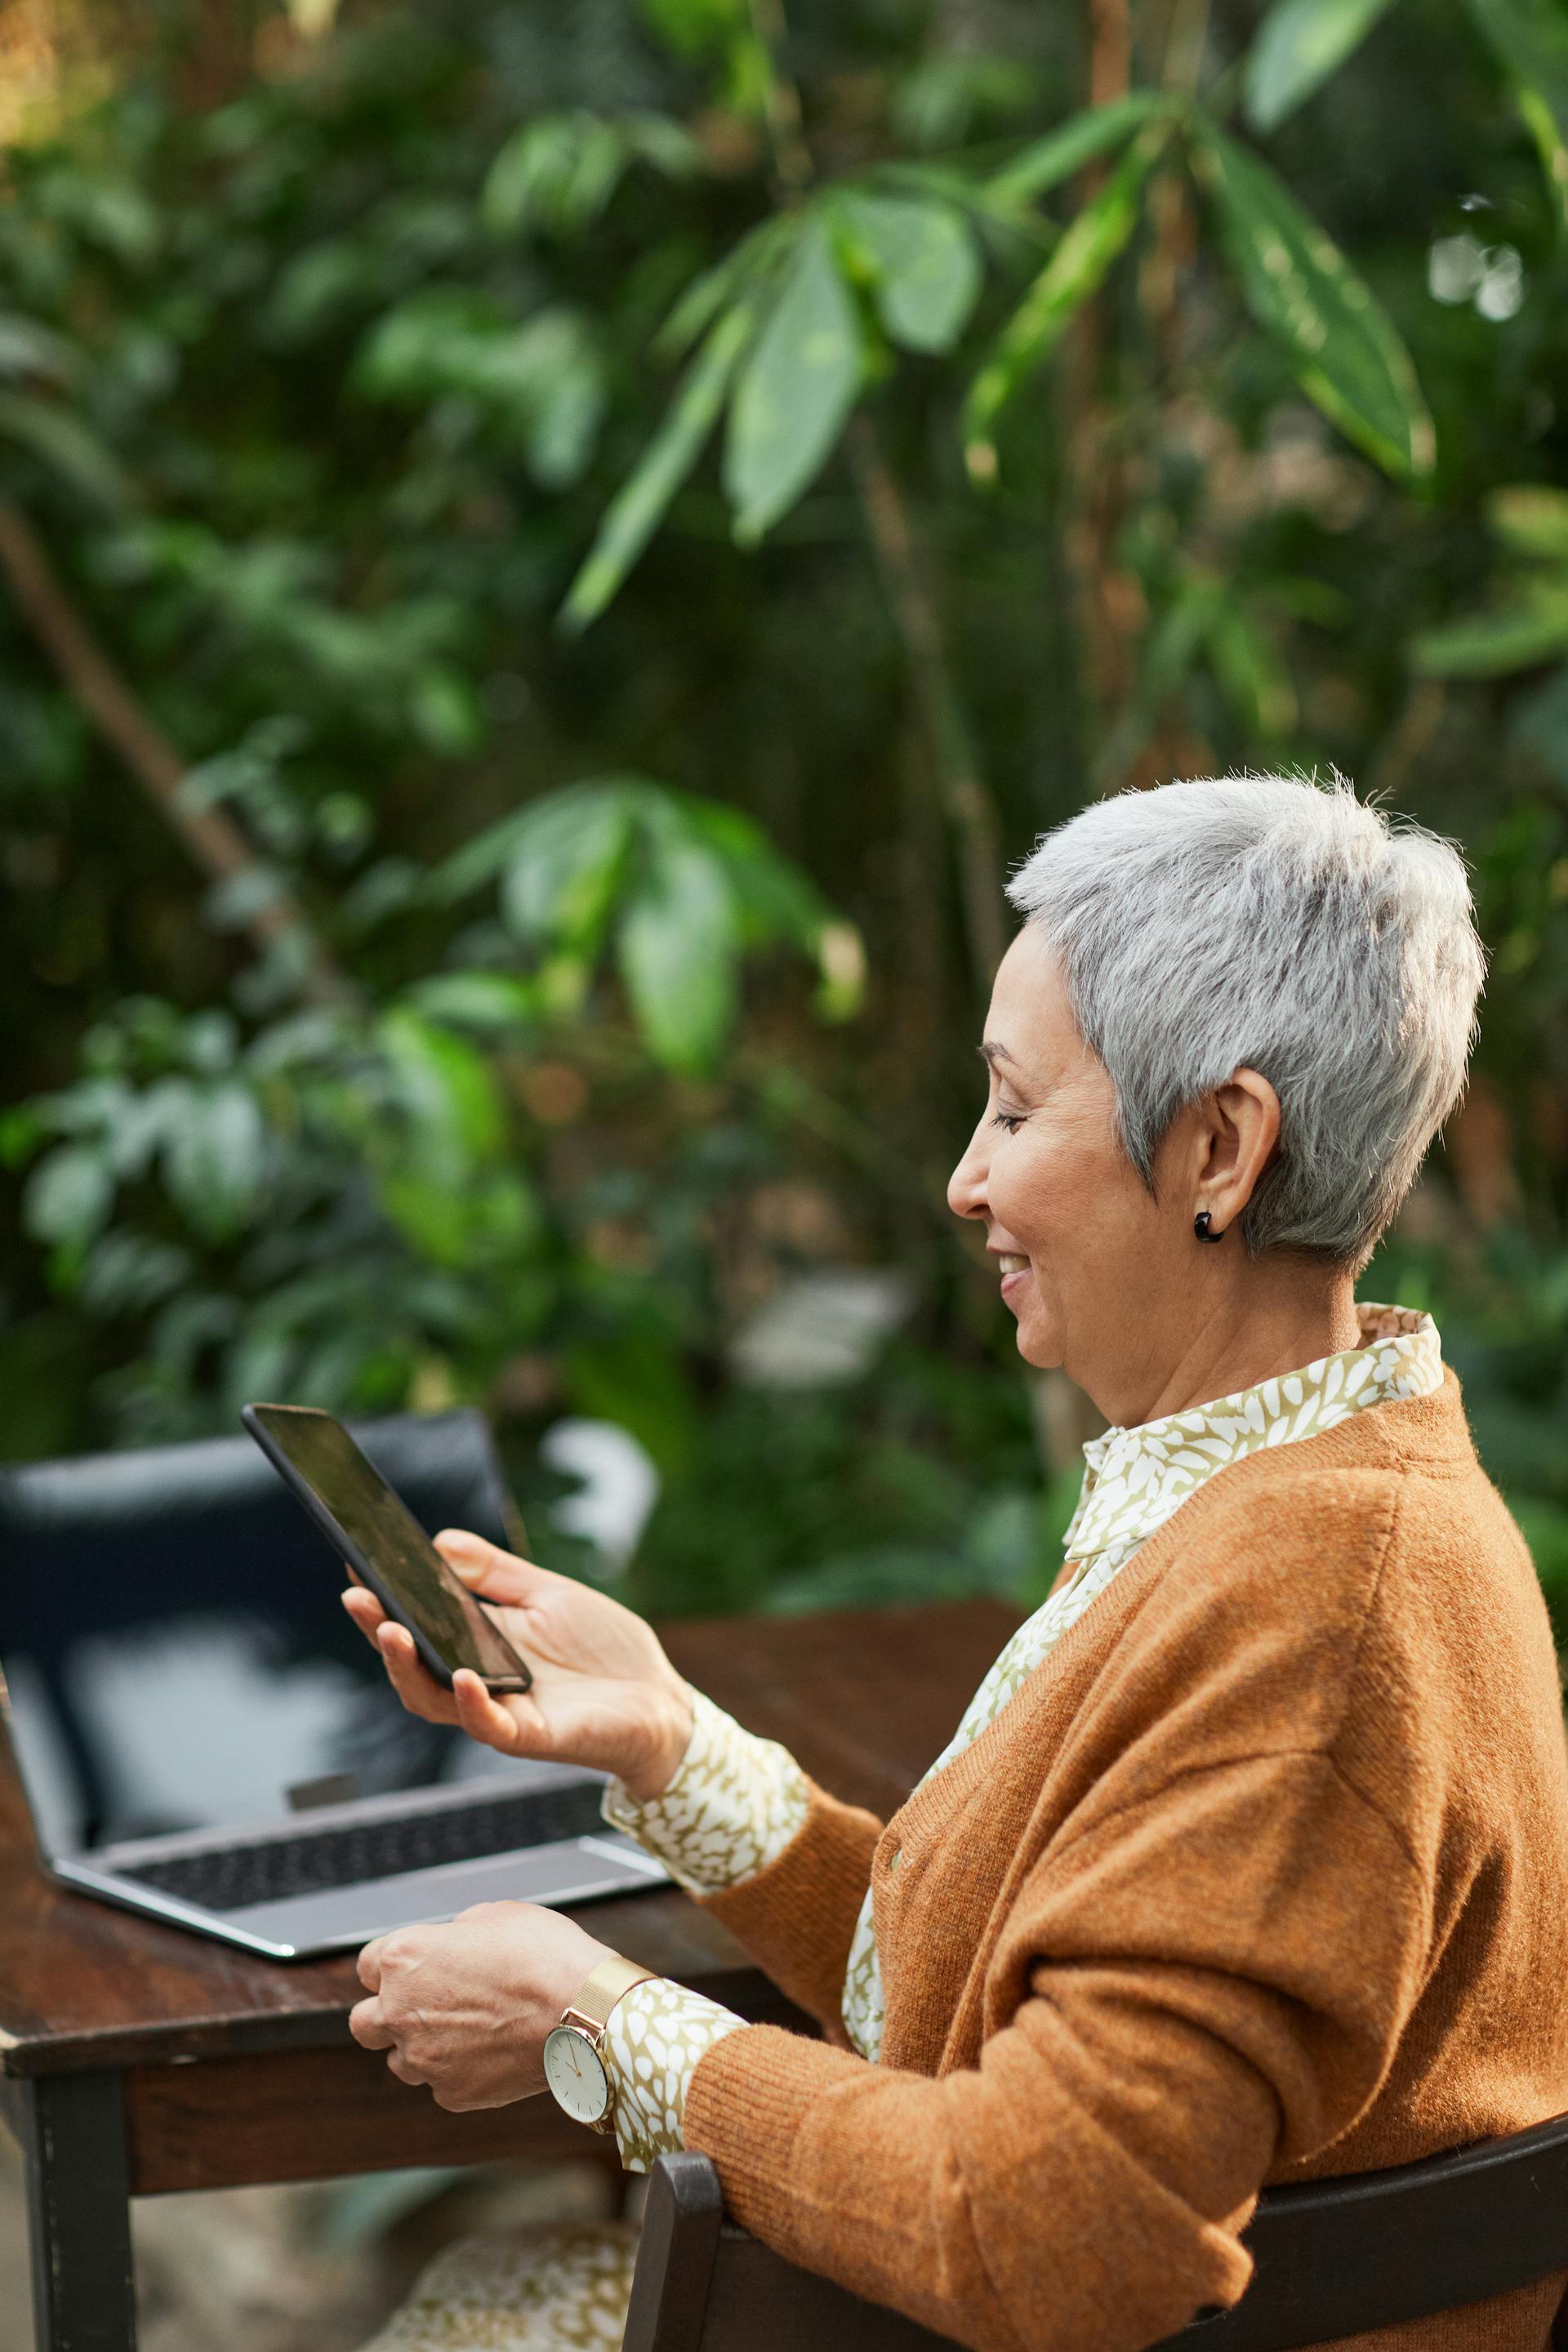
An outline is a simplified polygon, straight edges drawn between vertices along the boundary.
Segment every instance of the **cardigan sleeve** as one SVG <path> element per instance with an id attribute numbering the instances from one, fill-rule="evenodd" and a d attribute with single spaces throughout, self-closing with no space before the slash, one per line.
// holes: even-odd
<path id="1" fill-rule="evenodd" d="M 870 1880 L 872 1857 L 883 1827 L 872 1813 L 835 1800 L 808 1780 L 805 1782 L 807 1807 L 803 1825 L 773 1862 L 758 1874 L 701 1899 L 786 1996 L 814 2018 L 831 2042 L 847 2042 L 840 2008 L 851 1942 Z"/>
<path id="2" fill-rule="evenodd" d="M 1070 1819 L 1021 1888 L 986 1974 L 986 2032 L 977 2066 L 931 2077 L 884 2067 L 767 2027 L 748 2026 L 715 2043 L 696 2065 L 685 2103 L 685 2141 L 714 2158 L 731 2210 L 753 2232 L 791 2258 L 982 2352 L 1132 2352 L 1182 2327 L 1203 2305 L 1235 2302 L 1251 2269 L 1239 2236 L 1269 2167 L 1319 2151 L 1345 2130 L 1373 2095 L 1421 1979 L 1431 1908 L 1420 1873 L 1391 1828 L 1322 1754 L 1244 1758 L 1184 1774 L 1164 1789 L 1074 1832 Z"/>

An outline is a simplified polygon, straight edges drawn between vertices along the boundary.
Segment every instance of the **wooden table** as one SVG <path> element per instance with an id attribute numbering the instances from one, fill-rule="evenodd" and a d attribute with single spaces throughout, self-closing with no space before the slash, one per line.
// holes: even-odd
<path id="1" fill-rule="evenodd" d="M 278 1964 L 57 1888 L 39 1873 L 9 1746 L 0 1727 L 0 2113 L 24 2147 L 38 2352 L 133 2352 L 135 2313 L 128 2201 L 131 2196 L 331 2177 L 405 2167 L 581 2156 L 585 2137 L 546 2096 L 480 2114 L 448 2115 L 351 2041 L 345 2020 L 359 1991 L 351 1958 Z M 914 1610 L 679 1624 L 666 1631 L 667 1646 L 681 1672 L 753 1730 L 782 1741 L 834 1792 L 888 1815 L 950 1738 L 964 1704 L 1018 1619 L 1001 1603 L 979 1601 Z M 780 2014 L 779 1998 L 725 1931 L 678 1890 L 668 1889 L 582 1906 L 594 1933 L 631 1957 L 756 2017 Z"/>

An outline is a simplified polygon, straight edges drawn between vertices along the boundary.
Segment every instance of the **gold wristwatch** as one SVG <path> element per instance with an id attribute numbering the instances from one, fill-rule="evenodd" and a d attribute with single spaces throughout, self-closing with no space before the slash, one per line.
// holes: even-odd
<path id="1" fill-rule="evenodd" d="M 542 2058 L 547 2085 L 567 2115 L 605 2135 L 613 2129 L 614 2094 L 610 2075 L 602 2053 L 609 2017 L 617 2001 L 637 1984 L 655 1978 L 658 1972 L 639 1966 L 617 1955 L 611 1955 L 590 1973 L 560 2022 L 545 2038 Z"/>

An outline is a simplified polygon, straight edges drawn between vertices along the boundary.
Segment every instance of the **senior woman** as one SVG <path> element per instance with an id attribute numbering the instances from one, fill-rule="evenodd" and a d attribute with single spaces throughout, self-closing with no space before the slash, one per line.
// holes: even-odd
<path id="1" fill-rule="evenodd" d="M 1434 1327 L 1418 1313 L 1354 1303 L 1353 1284 L 1460 1091 L 1482 971 L 1460 860 L 1436 838 L 1302 782 L 1252 778 L 1184 783 L 1096 804 L 1045 840 L 1011 886 L 1025 921 L 998 973 L 983 1044 L 988 1102 L 948 1192 L 953 1212 L 981 1226 L 1027 1362 L 1065 1368 L 1104 1412 L 1053 1594 L 1007 1644 L 916 1792 L 888 1825 L 836 1800 L 679 1680 L 647 1628 L 610 1600 L 455 1534 L 442 1547 L 537 1669 L 530 1696 L 495 1700 L 469 1675 L 443 1696 L 366 1593 L 347 1596 L 406 1703 L 507 1753 L 575 1759 L 612 1773 L 605 1814 L 645 1842 L 824 2027 L 819 2042 L 755 2024 L 616 1958 L 578 1923 L 527 1906 L 495 1906 L 368 1947 L 354 2033 L 448 2106 L 495 2105 L 542 2090 L 545 2033 L 579 2006 L 592 2024 L 565 2103 L 604 2110 L 632 2168 L 682 2145 L 710 2153 L 738 2218 L 784 2254 L 981 2351 L 1135 2352 L 1247 2286 L 1241 2232 L 1262 2185 L 1405 2162 L 1568 2109 L 1568 1779 L 1553 1648 L 1527 1549 L 1478 1462 Z M 632 2239 L 612 2224 L 450 2251 L 377 2342 L 384 2347 L 613 2346 L 623 2325 Z M 1541 2352 L 1562 2284 L 1557 2280 L 1388 2336 L 1447 2352 Z"/>

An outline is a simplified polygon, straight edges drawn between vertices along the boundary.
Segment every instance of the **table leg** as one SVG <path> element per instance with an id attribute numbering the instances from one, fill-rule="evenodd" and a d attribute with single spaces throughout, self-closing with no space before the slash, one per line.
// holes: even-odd
<path id="1" fill-rule="evenodd" d="M 13 2080 L 7 2103 L 22 2144 L 26 2171 L 36 2352 L 135 2352 L 136 2326 L 124 2107 L 120 2076 L 112 2072 Z"/>

